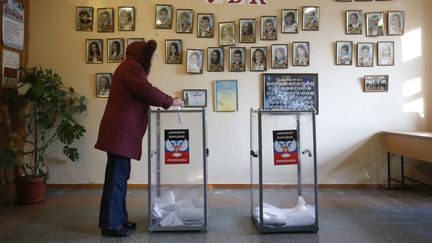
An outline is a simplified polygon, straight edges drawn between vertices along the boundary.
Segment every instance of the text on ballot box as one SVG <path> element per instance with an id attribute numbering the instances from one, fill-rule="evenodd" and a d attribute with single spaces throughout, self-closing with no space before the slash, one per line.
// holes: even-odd
<path id="1" fill-rule="evenodd" d="M 251 197 L 251 216 L 258 229 L 262 233 L 307 232 L 318 232 L 317 181 L 315 115 L 314 111 L 250 110 L 250 153 Z"/>
<path id="2" fill-rule="evenodd" d="M 149 210 L 149 231 L 207 231 L 207 160 L 208 152 L 206 140 L 206 109 L 168 110 L 159 110 L 149 110 L 148 127 L 148 178 L 149 190 L 148 194 Z"/>

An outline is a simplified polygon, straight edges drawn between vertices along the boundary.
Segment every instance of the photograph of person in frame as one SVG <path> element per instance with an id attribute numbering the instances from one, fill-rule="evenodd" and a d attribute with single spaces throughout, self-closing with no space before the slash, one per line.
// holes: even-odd
<path id="1" fill-rule="evenodd" d="M 120 7 L 119 10 L 119 31 L 134 31 L 135 29 L 135 8 L 131 7 Z"/>
<path id="2" fill-rule="evenodd" d="M 155 28 L 158 29 L 171 29 L 172 27 L 172 6 L 170 5 L 156 5 L 156 23 Z"/>
<path id="3" fill-rule="evenodd" d="M 97 83 L 97 97 L 105 97 L 105 98 L 109 97 L 111 80 L 112 78 L 112 74 L 108 73 L 98 73 L 97 75 L 96 73 Z"/>
<path id="4" fill-rule="evenodd" d="M 220 72 L 224 71 L 224 61 L 223 48 L 208 48 L 208 71 L 211 72 Z"/>
<path id="5" fill-rule="evenodd" d="M 255 43 L 256 41 L 256 20 L 254 19 L 240 19 L 240 33 L 239 42 L 242 43 Z"/>
<path id="6" fill-rule="evenodd" d="M 77 7 L 77 31 L 92 31 L 93 29 L 93 8 L 89 7 Z"/>
<path id="7" fill-rule="evenodd" d="M 166 40 L 166 64 L 181 64 L 182 62 L 182 41 L 180 40 Z"/>
<path id="8" fill-rule="evenodd" d="M 193 19 L 193 10 L 184 10 L 181 9 L 177 10 L 177 33 L 192 33 L 193 31 L 193 25 L 192 27 Z"/>
<path id="9" fill-rule="evenodd" d="M 114 32 L 114 21 L 113 16 L 114 10 L 111 8 L 101 8 L 103 9 L 98 9 L 98 32 Z"/>
<path id="10" fill-rule="evenodd" d="M 293 65 L 298 66 L 308 66 L 310 62 L 309 47 L 309 43 L 305 42 L 295 42 L 297 43 L 293 43 L 293 48 L 294 52 L 293 54 L 294 56 Z"/>
<path id="11" fill-rule="evenodd" d="M 103 44 L 103 40 L 99 39 L 101 40 L 88 40 L 86 41 L 87 47 L 87 63 L 99 64 L 103 62 L 103 55 L 102 50 Z"/>
<path id="12" fill-rule="evenodd" d="M 197 74 L 201 74 L 203 70 L 202 68 L 203 66 L 203 51 L 201 50 L 197 50 L 189 49 L 187 52 L 188 56 L 187 61 L 187 73 Z"/>
<path id="13" fill-rule="evenodd" d="M 213 33 L 213 15 L 211 14 L 198 14 L 198 36 L 196 37 L 203 38 L 213 38 L 214 34 Z"/>
<path id="14" fill-rule="evenodd" d="M 225 23 L 219 23 L 219 31 L 220 29 L 219 36 L 219 44 L 220 46 L 224 46 L 235 45 L 235 33 L 234 22 L 227 22 Z"/>
<path id="15" fill-rule="evenodd" d="M 267 49 L 264 47 L 257 47 L 259 48 L 252 47 L 251 50 L 251 71 L 266 71 L 267 69 L 267 57 L 266 59 Z"/>
<path id="16" fill-rule="evenodd" d="M 230 71 L 233 72 L 242 72 L 246 71 L 245 58 L 245 48 L 230 48 Z"/>
<path id="17" fill-rule="evenodd" d="M 124 58 L 124 54 L 123 50 L 124 44 L 124 40 L 122 39 L 108 39 L 108 62 L 122 62 Z"/>
<path id="18" fill-rule="evenodd" d="M 368 13 L 367 16 L 368 24 L 367 22 L 368 27 L 367 36 L 382 36 L 384 35 L 383 18 L 383 13 Z"/>
<path id="19" fill-rule="evenodd" d="M 362 34 L 362 22 L 361 18 L 362 14 L 362 11 L 358 10 L 354 10 L 352 11 L 348 11 L 346 12 L 347 16 L 347 34 Z"/>
<path id="20" fill-rule="evenodd" d="M 276 22 L 277 18 L 272 16 L 268 16 L 270 17 L 262 17 L 262 22 L 261 20 L 262 26 L 261 40 L 276 40 L 277 38 Z"/>
<path id="21" fill-rule="evenodd" d="M 275 69 L 284 69 L 288 68 L 288 54 L 287 56 L 288 50 L 288 46 L 286 45 L 272 45 L 272 68 Z"/>
<path id="22" fill-rule="evenodd" d="M 298 23 L 297 25 L 298 19 L 298 10 L 283 10 L 282 13 L 283 18 L 282 21 L 282 33 L 298 33 Z"/>

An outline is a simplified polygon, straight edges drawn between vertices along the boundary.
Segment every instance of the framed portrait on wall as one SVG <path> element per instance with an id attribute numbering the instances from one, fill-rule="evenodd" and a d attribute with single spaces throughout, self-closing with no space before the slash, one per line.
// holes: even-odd
<path id="1" fill-rule="evenodd" d="M 76 31 L 93 31 L 93 19 L 94 9 L 91 7 L 77 7 L 76 10 Z"/>
<path id="2" fill-rule="evenodd" d="M 381 42 L 378 42 L 377 45 L 377 54 L 378 56 L 377 61 L 377 65 L 380 66 L 393 66 L 394 64 L 394 42 L 392 41 L 385 41 Z"/>
<path id="3" fill-rule="evenodd" d="M 352 65 L 353 53 L 353 42 L 351 41 L 337 41 L 336 44 L 336 65 Z"/>
<path id="4" fill-rule="evenodd" d="M 178 39 L 169 39 L 165 41 L 165 63 L 168 64 L 181 64 L 182 62 L 182 40 Z"/>
<path id="5" fill-rule="evenodd" d="M 292 65 L 295 66 L 309 66 L 310 64 L 310 46 L 309 42 L 293 42 L 293 61 Z"/>
<path id="6" fill-rule="evenodd" d="M 214 104 L 216 113 L 217 112 L 230 112 L 237 111 L 238 109 L 238 87 L 237 80 L 216 80 L 215 83 L 215 97 Z"/>
<path id="7" fill-rule="evenodd" d="M 239 42 L 242 43 L 255 43 L 256 41 L 256 29 L 257 23 L 256 19 L 252 18 L 247 18 L 249 19 L 240 19 L 239 22 Z"/>
<path id="8" fill-rule="evenodd" d="M 98 8 L 97 11 L 97 17 L 98 15 L 97 23 L 98 29 L 97 27 L 98 32 L 114 32 L 114 9 L 112 8 Z"/>
<path id="9" fill-rule="evenodd" d="M 317 31 L 319 30 L 320 16 L 320 8 L 315 6 L 306 6 L 308 7 L 303 7 L 303 31 Z"/>
<path id="10" fill-rule="evenodd" d="M 182 99 L 184 102 L 184 107 L 207 107 L 207 90 L 203 89 L 183 89 L 182 92 Z"/>
<path id="11" fill-rule="evenodd" d="M 364 92 L 388 92 L 389 82 L 389 76 L 387 75 L 365 75 L 364 80 Z"/>
<path id="12" fill-rule="evenodd" d="M 261 19 L 261 30 L 260 32 L 261 40 L 277 40 L 277 17 L 275 16 L 262 16 Z"/>
<path id="13" fill-rule="evenodd" d="M 112 63 L 119 63 L 123 61 L 124 59 L 124 39 L 122 38 L 116 38 L 114 39 L 107 39 L 107 62 Z"/>
<path id="14" fill-rule="evenodd" d="M 212 72 L 223 72 L 224 70 L 224 48 L 222 47 L 209 47 L 207 51 L 207 71 Z"/>
<path id="15" fill-rule="evenodd" d="M 128 38 L 127 41 L 127 46 L 128 46 L 133 43 L 136 42 L 143 42 L 144 40 L 144 38 Z"/>
<path id="16" fill-rule="evenodd" d="M 96 97 L 101 98 L 105 98 L 109 97 L 110 89 L 112 78 L 112 73 L 96 73 Z"/>
<path id="17" fill-rule="evenodd" d="M 372 13 L 366 13 L 366 28 L 367 26 L 366 36 L 371 37 L 379 36 L 383 36 L 384 34 L 384 24 L 383 17 L 384 13 L 382 12 L 374 12 Z"/>
<path id="18" fill-rule="evenodd" d="M 284 33 L 298 33 L 298 9 L 284 9 L 283 11 L 282 9 L 281 28 L 281 32 Z"/>
<path id="19" fill-rule="evenodd" d="M 230 56 L 229 57 L 230 68 L 229 69 L 230 72 L 245 72 L 246 70 L 246 48 L 242 47 L 230 47 L 229 52 Z"/>
<path id="20" fill-rule="evenodd" d="M 276 45 L 272 45 L 272 49 L 271 64 L 272 69 L 284 69 L 288 68 L 288 56 L 289 58 L 288 45 L 286 44 L 274 44 Z"/>
<path id="21" fill-rule="evenodd" d="M 251 71 L 267 71 L 267 47 L 251 47 L 250 52 L 250 61 L 251 65 L 250 67 Z"/>
<path id="22" fill-rule="evenodd" d="M 210 13 L 198 13 L 197 16 L 198 21 L 197 28 L 198 26 L 197 37 L 200 38 L 213 38 L 214 36 L 214 15 Z"/>
<path id="23" fill-rule="evenodd" d="M 235 45 L 235 22 L 231 21 L 233 22 L 220 22 L 218 26 L 219 28 L 219 46 L 231 46 Z"/>
<path id="24" fill-rule="evenodd" d="M 364 32 L 362 31 L 363 29 L 362 20 L 363 12 L 362 10 L 347 10 L 346 13 L 346 34 L 351 35 L 360 35 Z"/>
<path id="25" fill-rule="evenodd" d="M 93 64 L 99 64 L 103 63 L 103 40 L 101 39 L 87 39 L 86 42 L 86 63 Z"/>
<path id="26" fill-rule="evenodd" d="M 135 31 L 135 8 L 133 7 L 119 7 L 118 10 L 118 20 L 119 18 L 118 26 L 118 30 L 121 31 Z"/>
<path id="27" fill-rule="evenodd" d="M 291 110 L 295 111 L 310 110 L 315 110 L 317 115 L 319 111 L 318 98 L 318 74 L 314 73 L 265 73 L 263 76 L 263 110 Z M 292 89 L 288 87 L 296 87 Z"/>
<path id="28" fill-rule="evenodd" d="M 372 67 L 374 63 L 374 43 L 366 42 L 361 42 L 357 43 L 357 66 L 360 67 Z"/>
<path id="29" fill-rule="evenodd" d="M 173 9 L 172 5 L 158 4 L 156 4 L 155 9 L 155 28 L 158 29 L 171 29 L 172 27 L 172 19 Z"/>
<path id="30" fill-rule="evenodd" d="M 387 15 L 388 15 L 388 26 L 387 31 L 388 29 L 388 35 L 402 35 L 404 34 L 405 20 L 405 12 L 403 11 L 389 11 Z"/>
<path id="31" fill-rule="evenodd" d="M 202 74 L 203 72 L 203 63 L 204 53 L 202 49 L 188 49 L 187 52 L 187 73 L 192 74 Z"/>
<path id="32" fill-rule="evenodd" d="M 194 14 L 193 13 L 193 9 L 177 9 L 176 13 L 177 25 L 177 33 L 185 33 L 192 34 L 193 32 L 193 18 Z"/>

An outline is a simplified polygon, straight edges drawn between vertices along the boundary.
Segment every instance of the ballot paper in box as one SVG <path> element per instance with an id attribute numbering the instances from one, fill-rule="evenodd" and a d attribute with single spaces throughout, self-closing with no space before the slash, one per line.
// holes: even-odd
<path id="1" fill-rule="evenodd" d="M 251 110 L 250 115 L 250 144 L 251 148 L 250 155 L 251 183 L 251 215 L 253 220 L 261 233 L 280 232 L 318 232 L 318 224 L 317 186 L 315 116 L 315 111 L 281 111 Z"/>
<path id="2" fill-rule="evenodd" d="M 207 231 L 207 162 L 208 150 L 206 146 L 206 113 L 204 109 L 195 110 L 150 110 L 149 115 L 148 137 L 149 187 L 149 231 Z"/>

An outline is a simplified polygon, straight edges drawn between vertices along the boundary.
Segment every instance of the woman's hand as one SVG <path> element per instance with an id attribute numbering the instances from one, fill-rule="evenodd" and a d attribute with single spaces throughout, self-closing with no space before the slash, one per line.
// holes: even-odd
<path id="1" fill-rule="evenodd" d="M 177 97 L 175 97 L 173 101 L 172 106 L 184 106 L 184 101 Z"/>

